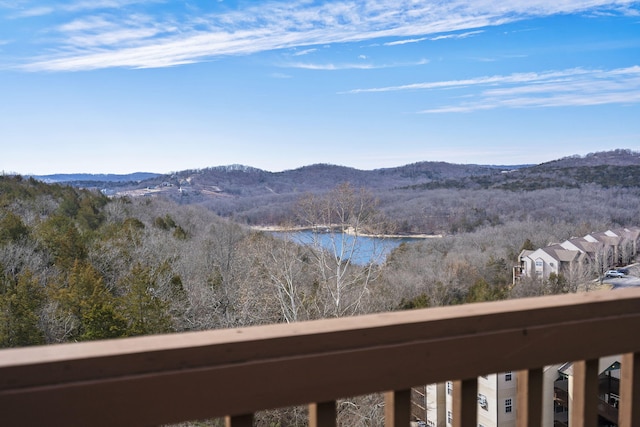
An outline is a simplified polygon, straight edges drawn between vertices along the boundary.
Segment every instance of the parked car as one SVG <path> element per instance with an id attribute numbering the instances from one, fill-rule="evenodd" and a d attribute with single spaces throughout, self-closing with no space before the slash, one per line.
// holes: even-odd
<path id="1" fill-rule="evenodd" d="M 624 273 L 622 273 L 617 270 L 609 270 L 605 272 L 604 276 L 607 278 L 619 278 L 624 277 Z"/>
<path id="2" fill-rule="evenodd" d="M 627 268 L 618 268 L 617 271 L 625 275 L 628 275 L 629 273 L 629 269 Z"/>

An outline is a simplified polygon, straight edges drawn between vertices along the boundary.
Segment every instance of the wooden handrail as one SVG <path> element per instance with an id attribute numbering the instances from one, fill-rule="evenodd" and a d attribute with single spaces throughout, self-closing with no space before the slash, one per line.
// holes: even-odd
<path id="1" fill-rule="evenodd" d="M 318 402 L 331 402 L 342 397 L 392 390 L 407 393 L 411 386 L 455 379 L 465 380 L 493 372 L 526 370 L 564 361 L 592 360 L 602 356 L 640 352 L 640 289 L 620 290 L 514 300 L 287 324 L 4 350 L 0 351 L 0 425 L 11 425 L 67 425 L 152 425 L 230 415 L 242 417 L 260 410 Z"/>

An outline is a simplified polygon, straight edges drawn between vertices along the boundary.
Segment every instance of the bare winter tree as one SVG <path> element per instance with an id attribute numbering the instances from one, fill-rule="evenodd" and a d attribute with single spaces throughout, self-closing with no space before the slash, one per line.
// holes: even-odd
<path id="1" fill-rule="evenodd" d="M 635 254 L 633 240 L 629 239 L 630 238 L 626 238 L 621 242 L 620 253 L 620 264 L 625 265 L 632 263 Z"/>
<path id="2" fill-rule="evenodd" d="M 261 233 L 257 233 L 252 237 L 253 245 L 257 252 L 255 258 L 259 264 L 262 280 L 268 283 L 280 307 L 281 319 L 288 323 L 306 319 L 309 317 L 305 305 L 306 296 L 309 292 L 309 278 L 305 276 L 305 252 L 302 246 L 296 242 L 291 232 L 284 231 L 281 238 L 277 238 Z"/>
<path id="3" fill-rule="evenodd" d="M 370 193 L 363 189 L 357 190 L 347 183 L 339 186 L 323 196 L 310 195 L 301 200 L 298 211 L 301 221 L 313 230 L 309 256 L 314 260 L 319 274 L 318 292 L 316 300 L 321 317 L 338 317 L 355 314 L 363 311 L 363 302 L 370 291 L 369 285 L 377 277 L 378 271 L 377 262 L 381 260 L 383 255 L 382 247 L 377 243 L 373 245 L 370 261 L 363 265 L 355 265 L 361 252 L 360 238 L 365 234 L 374 234 L 380 236 L 385 227 L 385 223 L 376 211 L 376 201 Z"/>

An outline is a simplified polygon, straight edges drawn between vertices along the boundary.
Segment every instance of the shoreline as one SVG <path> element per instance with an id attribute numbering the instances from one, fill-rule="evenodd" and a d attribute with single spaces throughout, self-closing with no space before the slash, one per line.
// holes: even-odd
<path id="1" fill-rule="evenodd" d="M 356 233 L 352 226 L 343 231 L 345 234 L 373 238 L 381 238 L 400 239 L 404 238 L 413 239 L 422 239 L 443 238 L 443 234 L 378 234 Z M 255 231 L 276 232 L 297 232 L 302 231 L 324 230 L 323 232 L 327 232 L 334 228 L 339 228 L 335 226 L 289 226 L 291 227 L 270 225 L 271 226 L 250 226 L 250 229 Z"/>

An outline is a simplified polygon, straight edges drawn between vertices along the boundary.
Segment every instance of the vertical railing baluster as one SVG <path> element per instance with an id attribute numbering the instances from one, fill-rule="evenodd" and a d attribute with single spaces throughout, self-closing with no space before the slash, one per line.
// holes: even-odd
<path id="1" fill-rule="evenodd" d="M 313 403 L 308 405 L 309 417 L 309 427 L 335 427 L 337 423 L 337 414 L 335 401 L 328 401 L 330 402 Z"/>
<path id="2" fill-rule="evenodd" d="M 385 427 L 408 427 L 410 422 L 411 406 L 411 389 L 402 390 L 390 391 L 385 393 Z"/>
<path id="3" fill-rule="evenodd" d="M 570 426 L 591 427 L 597 427 L 598 417 L 598 375 L 599 359 L 592 359 L 585 361 L 578 361 L 573 364 L 573 383 L 570 408 Z"/>
<path id="4" fill-rule="evenodd" d="M 244 415 L 229 416 L 225 417 L 225 427 L 253 427 L 253 418 L 254 418 L 253 414 L 248 414 Z"/>
<path id="5" fill-rule="evenodd" d="M 618 425 L 621 427 L 627 427 L 640 426 L 640 353 L 627 353 L 622 356 L 621 365 L 620 396 Z"/>
<path id="6" fill-rule="evenodd" d="M 517 427 L 540 427 L 542 424 L 543 390 L 543 368 L 536 368 L 536 369 L 517 371 L 517 378 L 516 423 Z"/>
<path id="7" fill-rule="evenodd" d="M 452 421 L 453 427 L 476 427 L 477 423 L 478 391 L 477 378 L 471 379 L 453 381 Z"/>

